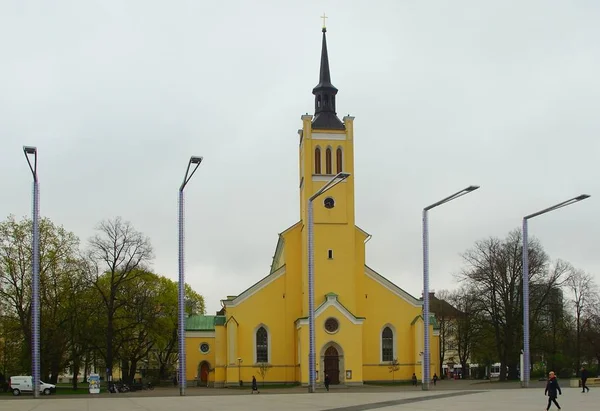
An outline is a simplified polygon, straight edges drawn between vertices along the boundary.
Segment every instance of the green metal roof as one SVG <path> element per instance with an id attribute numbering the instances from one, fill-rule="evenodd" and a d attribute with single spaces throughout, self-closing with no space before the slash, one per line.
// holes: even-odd
<path id="1" fill-rule="evenodd" d="M 439 329 L 440 327 L 436 317 L 432 314 L 430 314 L 430 324 L 434 326 L 432 327 L 435 329 Z M 411 325 L 414 325 L 419 319 L 423 319 L 422 315 L 420 314 L 418 315 L 417 315 L 411 323 Z"/>
<path id="2" fill-rule="evenodd" d="M 186 318 L 185 329 L 187 331 L 214 331 L 216 325 L 224 325 L 226 320 L 225 316 L 205 315 L 193 315 Z"/>

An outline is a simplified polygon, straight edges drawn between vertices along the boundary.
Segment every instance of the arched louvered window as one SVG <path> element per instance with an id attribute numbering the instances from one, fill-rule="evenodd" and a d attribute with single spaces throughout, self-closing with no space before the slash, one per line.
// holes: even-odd
<path id="1" fill-rule="evenodd" d="M 268 363 L 268 334 L 266 329 L 261 326 L 256 332 L 256 363 Z"/>
<path id="2" fill-rule="evenodd" d="M 393 355 L 393 330 L 389 327 L 385 327 L 382 332 L 381 336 L 382 342 L 381 340 L 382 352 L 382 362 L 389 362 L 394 360 Z"/>
<path id="3" fill-rule="evenodd" d="M 338 147 L 336 153 L 336 169 L 337 169 L 336 173 L 339 173 L 343 171 L 343 166 L 342 151 L 341 147 Z"/>
<path id="4" fill-rule="evenodd" d="M 321 174 L 321 150 L 318 146 L 315 150 L 315 167 L 314 165 L 315 174 Z"/>
<path id="5" fill-rule="evenodd" d="M 326 151 L 326 174 L 330 175 L 331 173 L 332 175 L 332 153 L 330 148 L 327 148 Z"/>

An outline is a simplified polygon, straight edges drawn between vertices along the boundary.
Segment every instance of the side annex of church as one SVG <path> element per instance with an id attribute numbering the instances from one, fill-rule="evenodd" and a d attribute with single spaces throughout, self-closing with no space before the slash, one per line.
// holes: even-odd
<path id="1" fill-rule="evenodd" d="M 240 294 L 222 300 L 222 310 L 215 315 L 194 315 L 186 318 L 186 378 L 188 383 L 219 387 L 239 385 L 240 379 L 247 385 L 254 375 L 261 382 L 261 366 L 266 384 L 309 384 L 308 262 L 307 249 L 307 200 L 338 172 L 349 172 L 350 176 L 315 200 L 313 207 L 316 379 L 322 385 L 325 373 L 329 376 L 331 384 L 360 385 L 366 382 L 409 380 L 414 373 L 420 381 L 422 373 L 423 329 L 422 300 L 412 296 L 365 264 L 365 244 L 371 236 L 355 224 L 354 157 L 354 117 L 346 116 L 340 120 L 336 113 L 336 96 L 338 91 L 331 82 L 325 28 L 323 28 L 319 82 L 312 92 L 315 97 L 315 115 L 303 115 L 299 138 L 299 179 L 300 221 L 280 233 L 269 274 Z M 431 370 L 439 370 L 439 328 L 433 314 L 430 321 Z M 397 371 L 391 373 L 390 364 L 398 363 Z"/>

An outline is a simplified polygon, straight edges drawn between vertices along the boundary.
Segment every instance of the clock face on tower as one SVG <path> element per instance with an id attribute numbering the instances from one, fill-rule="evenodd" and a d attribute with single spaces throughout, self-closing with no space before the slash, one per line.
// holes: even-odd
<path id="1" fill-rule="evenodd" d="M 335 202 L 333 198 L 329 197 L 328 197 L 324 200 L 324 204 L 325 208 L 330 209 L 331 209 L 335 206 Z"/>

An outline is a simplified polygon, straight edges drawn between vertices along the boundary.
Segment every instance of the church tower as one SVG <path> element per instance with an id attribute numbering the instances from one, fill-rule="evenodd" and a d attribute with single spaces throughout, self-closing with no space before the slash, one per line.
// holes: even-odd
<path id="1" fill-rule="evenodd" d="M 338 173 L 343 171 L 351 174 L 348 178 L 314 200 L 313 204 L 315 280 L 315 306 L 321 304 L 326 293 L 336 293 L 340 301 L 351 311 L 356 310 L 356 272 L 361 272 L 356 266 L 356 241 L 354 187 L 353 117 L 345 116 L 342 120 L 337 116 L 336 107 L 338 89 L 332 84 L 328 54 L 326 34 L 327 30 L 323 26 L 319 81 L 312 91 L 314 98 L 314 115 L 302 115 L 302 127 L 299 131 L 300 139 L 299 153 L 300 171 L 300 208 L 303 227 L 302 233 L 303 288 L 304 292 L 303 313 L 308 314 L 308 277 L 307 254 L 307 200 Z"/>

